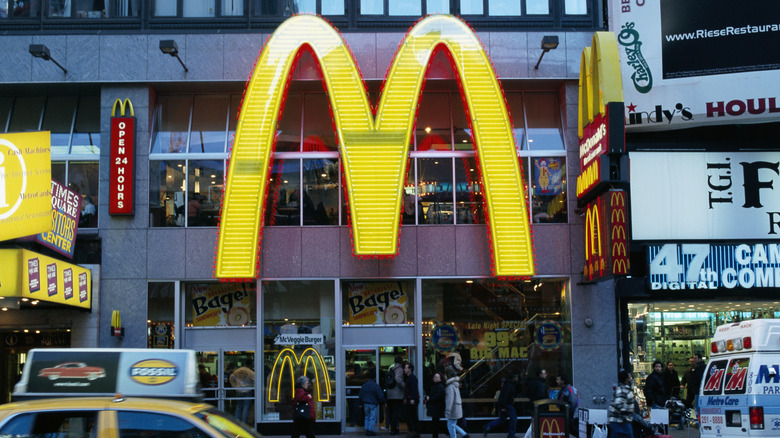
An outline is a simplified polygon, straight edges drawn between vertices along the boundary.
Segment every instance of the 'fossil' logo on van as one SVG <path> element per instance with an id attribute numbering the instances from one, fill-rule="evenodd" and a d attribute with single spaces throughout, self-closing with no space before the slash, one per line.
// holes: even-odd
<path id="1" fill-rule="evenodd" d="M 161 385 L 169 382 L 175 379 L 178 374 L 178 369 L 175 364 L 165 360 L 159 359 L 150 359 L 138 362 L 131 366 L 130 371 L 130 375 L 131 379 L 138 383 L 145 385 Z"/>

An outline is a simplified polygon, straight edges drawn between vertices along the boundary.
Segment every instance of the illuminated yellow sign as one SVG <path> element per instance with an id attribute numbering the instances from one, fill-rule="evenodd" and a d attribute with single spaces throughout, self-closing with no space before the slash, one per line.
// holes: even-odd
<path id="1" fill-rule="evenodd" d="M 291 386 L 291 398 L 294 397 L 294 384 L 296 377 L 295 368 L 299 368 L 303 363 L 303 370 L 299 375 L 308 376 L 309 365 L 314 369 L 317 397 L 318 401 L 329 401 L 331 390 L 331 386 L 325 362 L 321 355 L 313 348 L 309 347 L 301 353 L 300 358 L 292 348 L 286 348 L 281 350 L 276 359 L 269 378 L 268 397 L 268 402 L 278 402 L 282 383 L 282 375 L 285 370 L 289 371 L 289 375 L 292 379 Z"/>
<path id="2" fill-rule="evenodd" d="M 30 133 L 0 134 L 0 241 L 46 232 L 52 230 L 51 176 L 50 132 L 31 132 Z"/>
<path id="3" fill-rule="evenodd" d="M 86 268 L 68 263 L 27 250 L 17 249 L 0 249 L 0 281 L 0 296 L 26 298 L 33 301 L 38 300 L 69 305 L 87 309 L 91 309 L 91 271 Z"/>
<path id="4" fill-rule="evenodd" d="M 593 121 L 596 115 L 605 113 L 605 104 L 611 102 L 623 102 L 622 82 L 616 36 L 611 32 L 595 32 L 592 41 L 592 47 L 584 47 L 581 56 L 579 87 L 578 136 L 582 138 L 584 129 L 587 124 Z"/>
<path id="5" fill-rule="evenodd" d="M 345 42 L 331 25 L 316 16 L 300 15 L 283 22 L 269 39 L 259 58 L 246 90 L 238 124 L 227 177 L 217 250 L 215 276 L 219 278 L 253 278 L 257 276 L 257 256 L 261 238 L 262 212 L 280 110 L 296 58 L 302 47 L 309 48 L 319 62 L 329 97 L 344 169 L 355 256 L 384 256 L 398 254 L 397 243 L 403 186 L 416 112 L 427 65 L 439 48 L 449 54 L 459 79 L 477 150 L 488 212 L 490 245 L 494 275 L 502 277 L 534 275 L 534 265 L 530 226 L 513 133 L 500 85 L 479 40 L 464 22 L 452 16 L 432 15 L 422 20 L 411 29 L 402 43 L 390 69 L 374 116 L 359 71 Z"/>

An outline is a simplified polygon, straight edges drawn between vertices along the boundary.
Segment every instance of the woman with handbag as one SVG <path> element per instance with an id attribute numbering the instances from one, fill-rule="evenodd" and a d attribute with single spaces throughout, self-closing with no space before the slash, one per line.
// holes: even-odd
<path id="1" fill-rule="evenodd" d="M 302 433 L 308 438 L 314 438 L 313 427 L 316 417 L 316 412 L 311 392 L 311 383 L 309 378 L 305 376 L 301 376 L 296 381 L 296 386 L 295 395 L 293 401 L 293 429 L 292 438 L 299 438 Z"/>

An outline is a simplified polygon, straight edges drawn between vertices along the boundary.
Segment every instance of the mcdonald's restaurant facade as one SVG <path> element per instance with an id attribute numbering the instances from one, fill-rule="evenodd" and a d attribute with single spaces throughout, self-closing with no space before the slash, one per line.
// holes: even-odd
<path id="1" fill-rule="evenodd" d="M 290 430 L 293 380 L 304 373 L 313 379 L 319 434 L 343 431 L 362 426 L 356 393 L 367 376 L 381 381 L 396 355 L 414 364 L 423 395 L 430 389 L 431 373 L 452 362 L 464 369 L 464 412 L 476 427 L 493 416 L 494 394 L 509 374 L 532 375 L 537 368 L 568 375 L 580 392 L 582 406 L 601 408 L 600 396 L 609 398 L 618 359 L 614 282 L 584 283 L 585 218 L 570 187 L 580 172 L 577 125 L 580 54 L 598 28 L 598 1 L 587 5 L 578 22 L 555 8 L 553 30 L 491 27 L 478 19 L 469 26 L 454 18 L 429 17 L 403 33 L 417 18 L 396 30 L 359 29 L 351 20 L 330 20 L 342 31 L 313 16 L 302 16 L 261 28 L 220 33 L 179 17 L 141 22 L 145 31 L 97 33 L 85 26 L 78 35 L 20 29 L 4 38 L 15 62 L 0 65 L 0 116 L 3 132 L 50 131 L 52 144 L 52 177 L 96 205 L 95 222 L 79 227 L 73 263 L 91 266 L 94 286 L 91 311 L 23 306 L 3 313 L 0 331 L 5 340 L 31 329 L 65 337 L 56 346 L 195 349 L 198 353 L 206 400 L 269 433 L 285 433 Z M 232 387 L 229 375 L 242 366 L 254 370 L 254 388 Z M 67 71 L 27 53 L 32 43 L 46 45 Z M 23 362 L 25 348 L 5 345 L 2 359 Z M 532 409 L 522 390 L 518 396 L 521 417 L 528 422 Z M 541 52 L 541 40 L 551 33 L 559 39 L 558 49 Z M 33 242 L 6 241 L 2 247 L 35 249 Z M 178 59 L 159 49 L 173 41 Z M 241 169 L 252 195 L 242 189 Z M 249 214 L 233 208 L 248 203 Z M 25 347 L 53 345 L 45 340 Z"/>

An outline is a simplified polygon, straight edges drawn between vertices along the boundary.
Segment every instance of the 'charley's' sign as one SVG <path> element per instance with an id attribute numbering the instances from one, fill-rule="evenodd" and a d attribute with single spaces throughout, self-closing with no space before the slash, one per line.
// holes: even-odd
<path id="1" fill-rule="evenodd" d="M 476 145 L 486 200 L 494 275 L 501 277 L 530 276 L 534 274 L 533 250 L 524 189 L 517 158 L 514 137 L 500 85 L 479 40 L 464 22 L 452 16 L 432 15 L 418 22 L 406 36 L 389 71 L 376 112 L 372 110 L 359 71 L 345 42 L 331 25 L 316 16 L 298 15 L 283 22 L 270 38 L 259 58 L 246 90 L 238 124 L 227 177 L 217 250 L 215 276 L 224 279 L 254 278 L 257 274 L 257 258 L 263 216 L 262 212 L 280 110 L 297 56 L 301 50 L 310 50 L 319 62 L 329 97 L 344 170 L 355 255 L 361 257 L 391 256 L 396 255 L 402 195 L 409 147 L 426 67 L 438 49 L 447 51 L 455 63 Z"/>

